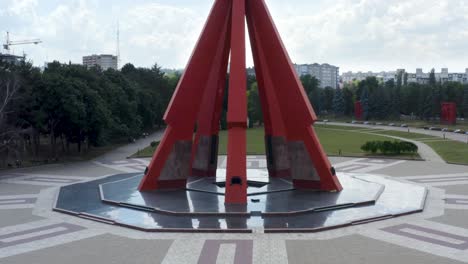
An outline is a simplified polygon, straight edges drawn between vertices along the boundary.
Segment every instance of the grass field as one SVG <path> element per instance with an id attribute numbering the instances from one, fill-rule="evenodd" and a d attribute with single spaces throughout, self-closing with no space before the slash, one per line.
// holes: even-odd
<path id="1" fill-rule="evenodd" d="M 451 163 L 464 164 L 468 165 L 468 144 L 462 142 L 446 139 L 448 140 L 444 140 L 440 137 L 416 133 L 400 131 L 379 131 L 374 133 L 385 135 L 394 136 L 410 139 L 421 142 L 426 144 L 429 146 L 447 162 Z"/>
<path id="2" fill-rule="evenodd" d="M 456 141 L 448 140 L 447 141 L 427 142 L 423 142 L 428 145 L 432 148 L 446 161 L 450 163 L 464 164 L 468 166 L 468 144 Z"/>
<path id="3" fill-rule="evenodd" d="M 394 139 L 384 136 L 365 134 L 363 137 L 363 134 L 359 132 L 363 128 L 355 127 L 345 127 L 322 125 L 316 125 L 315 129 L 322 145 L 328 155 L 339 155 L 340 151 L 343 156 L 354 156 L 359 157 L 366 156 L 366 153 L 359 148 L 368 141 L 378 140 L 382 141 L 389 140 L 394 141 Z M 265 155 L 264 132 L 263 128 L 255 128 L 247 130 L 247 154 L 252 155 Z M 227 131 L 221 131 L 219 135 L 219 154 L 224 156 L 227 152 Z M 156 148 L 154 147 L 149 147 L 136 153 L 131 157 L 151 157 Z M 401 155 L 395 157 L 419 159 L 419 155 Z"/>
<path id="4" fill-rule="evenodd" d="M 150 146 L 147 147 L 141 150 L 139 150 L 129 158 L 152 157 L 156 149 L 159 144 L 159 142 L 157 142 L 157 143 L 154 147 Z"/>
<path id="5" fill-rule="evenodd" d="M 400 131 L 392 131 L 372 130 L 367 127 L 353 127 L 329 125 L 316 125 L 315 128 L 323 147 L 328 155 L 339 155 L 340 149 L 343 156 L 354 156 L 358 157 L 367 155 L 360 148 L 366 141 L 381 140 L 395 140 L 384 135 L 393 136 L 419 141 L 428 145 L 446 161 L 450 163 L 464 164 L 468 165 L 468 144 L 461 142 L 449 140 L 443 140 L 439 137 L 416 133 Z M 263 128 L 248 129 L 247 136 L 247 153 L 251 155 L 265 155 L 264 134 Z M 227 131 L 220 132 L 219 154 L 223 155 L 227 153 Z M 155 150 L 152 146 L 138 152 L 132 157 L 151 157 Z M 403 155 L 397 157 L 404 158 L 418 158 L 418 156 L 407 156 Z M 437 140 L 432 143 L 431 140 Z"/>

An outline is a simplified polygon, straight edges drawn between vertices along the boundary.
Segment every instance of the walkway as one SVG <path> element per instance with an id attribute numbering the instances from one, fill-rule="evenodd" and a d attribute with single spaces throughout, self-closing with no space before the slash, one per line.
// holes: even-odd
<path id="1" fill-rule="evenodd" d="M 113 161 L 124 160 L 132 155 L 138 151 L 144 149 L 150 145 L 152 141 L 160 141 L 164 133 L 164 129 L 162 129 L 153 133 L 145 138 L 138 139 L 136 142 L 120 147 L 95 159 L 94 161 L 105 162 Z"/>

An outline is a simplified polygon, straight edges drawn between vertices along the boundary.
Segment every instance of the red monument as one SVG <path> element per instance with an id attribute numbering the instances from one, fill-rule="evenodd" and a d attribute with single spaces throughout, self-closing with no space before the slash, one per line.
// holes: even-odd
<path id="1" fill-rule="evenodd" d="M 215 176 L 217 167 L 219 122 L 221 116 L 228 65 L 230 70 L 227 119 L 228 125 L 228 146 L 225 202 L 229 204 L 247 204 L 246 136 L 247 122 L 245 42 L 246 37 L 245 26 L 246 19 L 248 27 L 265 124 L 265 141 L 267 154 L 269 177 L 290 177 L 296 188 L 341 192 L 342 188 L 312 126 L 317 118 L 298 78 L 265 3 L 264 0 L 216 0 L 204 29 L 170 103 L 164 118 L 167 128 L 160 144 L 139 187 L 140 191 L 175 188 L 185 188 L 189 176 Z"/>
<path id="2" fill-rule="evenodd" d="M 358 120 L 362 120 L 363 114 L 363 110 L 361 101 L 357 101 L 356 100 L 354 109 L 355 115 L 355 119 Z"/>
<path id="3" fill-rule="evenodd" d="M 441 123 L 451 125 L 455 125 L 456 123 L 456 115 L 457 111 L 456 108 L 456 103 L 452 102 L 442 102 L 441 107 Z"/>

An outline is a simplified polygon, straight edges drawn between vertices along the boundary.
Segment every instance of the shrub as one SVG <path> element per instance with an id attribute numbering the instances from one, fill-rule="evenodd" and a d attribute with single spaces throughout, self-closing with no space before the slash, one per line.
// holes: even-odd
<path id="1" fill-rule="evenodd" d="M 153 148 L 157 146 L 158 146 L 159 142 L 153 141 L 152 141 L 150 145 L 152 146 L 150 147 L 154 147 Z"/>
<path id="2" fill-rule="evenodd" d="M 375 154 L 379 152 L 385 155 L 397 155 L 403 153 L 417 153 L 418 147 L 414 144 L 410 142 L 400 141 L 370 141 L 361 146 L 362 151 L 369 152 Z"/>
<path id="3" fill-rule="evenodd" d="M 373 154 L 377 153 L 377 150 L 378 152 L 380 142 L 376 141 L 370 141 L 368 142 L 367 142 L 363 145 L 361 147 L 362 150 L 366 152 L 371 152 Z"/>

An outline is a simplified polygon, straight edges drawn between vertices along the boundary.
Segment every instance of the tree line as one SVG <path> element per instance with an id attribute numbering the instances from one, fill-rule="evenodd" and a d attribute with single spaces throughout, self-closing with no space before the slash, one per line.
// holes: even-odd
<path id="1" fill-rule="evenodd" d="M 87 68 L 81 65 L 72 64 L 50 63 L 43 71 L 26 62 L 16 65 L 0 62 L 0 156 L 18 158 L 43 156 L 56 158 L 63 154 L 72 152 L 85 153 L 91 148 L 127 141 L 164 125 L 163 116 L 174 91 L 180 78 L 180 74 L 165 74 L 157 64 L 150 68 L 138 68 L 130 64 L 124 65 L 121 70 L 102 70 L 98 68 Z M 308 98 L 318 115 L 353 116 L 355 101 L 361 101 L 365 119 L 383 120 L 388 119 L 397 120 L 403 115 L 424 120 L 430 120 L 440 116 L 441 101 L 457 102 L 458 116 L 468 118 L 468 85 L 452 82 L 441 83 L 436 81 L 433 71 L 427 84 L 408 83 L 404 74 L 400 74 L 396 81 L 392 80 L 384 83 L 373 77 L 346 84 L 339 89 L 329 87 L 320 88 L 320 81 L 310 75 L 305 75 L 300 78 Z M 257 82 L 254 76 L 247 75 L 247 94 L 250 125 L 262 125 L 263 119 Z M 225 97 L 221 122 L 221 129 L 226 129 L 227 91 Z M 229 82 L 229 74 L 227 74 L 226 88 Z"/>
<path id="2" fill-rule="evenodd" d="M 347 83 L 340 89 L 335 89 L 328 87 L 323 89 L 319 88 L 319 81 L 315 78 L 309 75 L 302 76 L 301 80 L 308 96 L 314 108 L 319 115 L 331 114 L 337 116 L 352 116 L 354 113 L 354 103 L 360 100 L 363 110 L 363 119 L 368 120 L 399 120 L 401 116 L 428 121 L 435 120 L 441 115 L 441 102 L 455 102 L 457 106 L 457 116 L 460 117 L 468 118 L 468 84 L 463 84 L 456 82 L 446 82 L 442 83 L 436 81 L 434 71 L 432 71 L 429 80 L 426 84 L 412 83 L 408 83 L 404 73 L 400 73 L 395 80 L 390 80 L 386 82 L 379 80 L 375 77 L 368 77 L 364 80 Z"/>
<path id="3" fill-rule="evenodd" d="M 71 152 L 70 146 L 74 147 L 73 151 L 85 152 L 91 147 L 102 146 L 138 137 L 144 133 L 164 124 L 162 118 L 169 101 L 180 78 L 179 74 L 165 75 L 157 64 L 150 68 L 137 68 L 130 64 L 125 65 L 120 71 L 110 70 L 103 71 L 97 67 L 89 69 L 81 65 L 70 64 L 50 63 L 43 71 L 27 62 L 16 64 L 0 63 L 0 156 L 20 159 L 26 156 L 42 156 L 46 153 L 49 158 L 56 158 L 62 154 Z"/>

